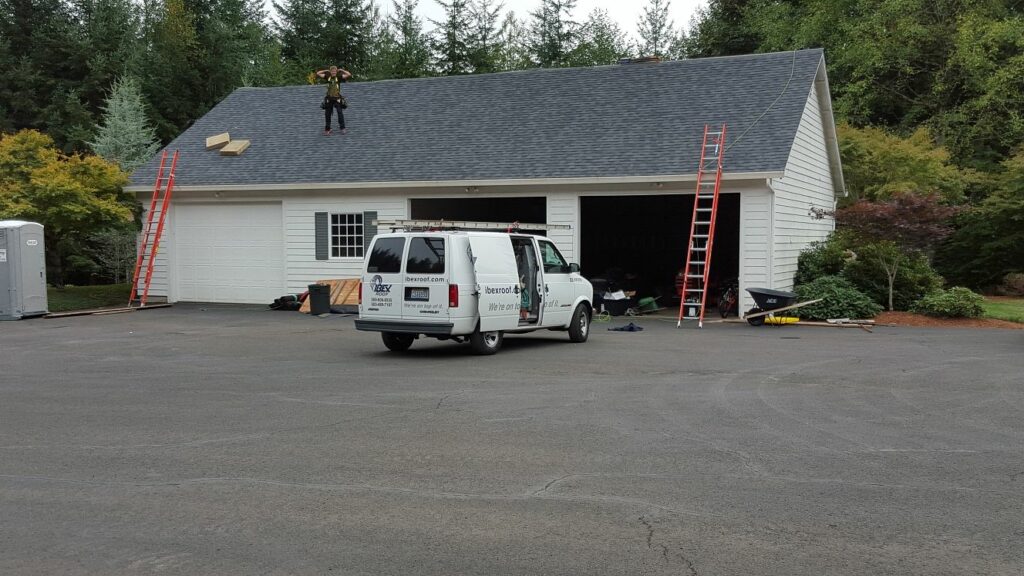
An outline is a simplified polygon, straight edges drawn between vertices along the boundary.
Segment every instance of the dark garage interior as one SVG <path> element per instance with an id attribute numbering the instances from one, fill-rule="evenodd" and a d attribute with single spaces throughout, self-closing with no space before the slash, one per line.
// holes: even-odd
<path id="1" fill-rule="evenodd" d="M 517 222 L 546 224 L 546 197 L 478 198 L 445 198 L 411 199 L 411 219 L 430 220 L 467 221 L 508 223 Z"/>
<path id="2" fill-rule="evenodd" d="M 636 289 L 639 296 L 660 296 L 659 306 L 679 305 L 674 286 L 676 274 L 684 267 L 694 196 L 689 195 L 599 196 L 581 197 L 581 263 L 585 277 L 614 281 L 635 275 L 635 279 L 619 280 L 633 286 L 619 286 L 624 289 Z M 737 279 L 739 271 L 739 216 L 740 198 L 738 194 L 722 194 L 719 200 L 708 303 L 717 302 L 717 292 L 725 281 Z"/>

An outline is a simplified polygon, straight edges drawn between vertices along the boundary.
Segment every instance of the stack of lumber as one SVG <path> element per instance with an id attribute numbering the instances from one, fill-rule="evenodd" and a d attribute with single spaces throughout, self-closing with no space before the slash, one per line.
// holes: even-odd
<path id="1" fill-rule="evenodd" d="M 331 279 L 329 280 L 319 280 L 315 284 L 328 285 L 331 289 L 331 307 L 345 307 L 354 309 L 358 307 L 359 293 L 359 279 Z M 310 300 L 307 298 L 300 308 L 300 312 L 308 314 L 310 311 Z"/>

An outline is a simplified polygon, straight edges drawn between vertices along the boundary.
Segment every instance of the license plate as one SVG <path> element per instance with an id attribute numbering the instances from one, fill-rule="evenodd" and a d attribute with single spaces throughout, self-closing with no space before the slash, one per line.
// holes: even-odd
<path id="1" fill-rule="evenodd" d="M 406 300 L 415 301 L 429 301 L 429 288 L 408 288 L 406 295 Z"/>

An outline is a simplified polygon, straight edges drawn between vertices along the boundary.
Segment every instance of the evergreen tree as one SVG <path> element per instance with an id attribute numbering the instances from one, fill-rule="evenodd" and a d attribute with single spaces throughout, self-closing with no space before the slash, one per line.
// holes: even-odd
<path id="1" fill-rule="evenodd" d="M 114 82 L 105 106 L 103 118 L 95 139 L 89 143 L 94 153 L 120 166 L 123 171 L 130 173 L 150 159 L 159 149 L 155 131 L 150 125 L 147 118 L 140 88 L 137 82 L 131 77 L 122 77 Z"/>
<path id="2" fill-rule="evenodd" d="M 469 56 L 474 73 L 485 73 L 498 71 L 499 32 L 500 34 L 499 23 L 500 15 L 503 5 L 492 0 L 475 0 L 469 8 L 470 14 Z"/>
<path id="3" fill-rule="evenodd" d="M 630 55 L 631 50 L 625 34 L 621 29 L 609 16 L 606 10 L 596 9 L 591 12 L 582 28 L 582 39 L 580 43 L 571 55 L 571 66 L 592 66 L 613 64 Z"/>
<path id="4" fill-rule="evenodd" d="M 531 33 L 531 52 L 536 63 L 543 67 L 561 67 L 569 64 L 569 56 L 576 47 L 579 41 L 579 24 L 571 20 L 571 14 L 575 7 L 577 0 L 541 0 L 540 10 L 532 13 L 533 21 Z"/>
<path id="5" fill-rule="evenodd" d="M 638 30 L 640 41 L 640 56 L 656 56 L 660 58 L 667 56 L 674 37 L 673 29 L 675 24 L 669 19 L 670 0 L 648 0 L 648 4 L 644 8 L 638 23 Z"/>
<path id="6" fill-rule="evenodd" d="M 58 147 L 66 152 L 81 149 L 94 121 L 92 114 L 81 95 L 82 80 L 86 74 L 88 53 L 81 27 L 71 3 L 58 0 L 0 0 L 0 41 L 5 57 L 0 60 L 0 107 L 6 116 L 2 123 L 10 129 L 43 128 L 49 130 Z"/>
<path id="7" fill-rule="evenodd" d="M 437 67 L 438 71 L 445 75 L 453 75 L 466 74 L 472 71 L 469 49 L 469 22 L 470 16 L 467 0 L 451 0 L 447 2 L 437 0 L 444 10 L 446 16 L 443 22 L 432 21 L 437 28 L 433 45 Z"/>
<path id="8" fill-rule="evenodd" d="M 87 61 L 81 88 L 83 98 L 92 112 L 101 111 L 107 91 L 116 78 L 124 74 L 137 59 L 140 49 L 140 17 L 138 5 L 131 0 L 76 0 L 76 17 L 81 24 L 87 51 Z"/>
<path id="9" fill-rule="evenodd" d="M 389 19 L 390 26 L 394 32 L 395 40 L 394 53 L 392 59 L 392 77 L 401 78 L 411 78 L 429 75 L 430 57 L 430 44 L 428 36 L 424 33 L 422 20 L 416 15 L 419 0 L 393 0 L 394 12 Z"/>
<path id="10" fill-rule="evenodd" d="M 194 15 L 186 7 L 183 0 L 153 0 L 144 5 L 145 41 L 148 51 L 141 57 L 137 74 L 147 101 L 151 106 L 158 137 L 165 142 L 169 141 L 209 109 L 214 103 L 204 99 L 207 91 L 198 63 L 202 62 L 203 54 L 198 41 Z"/>
<path id="11" fill-rule="evenodd" d="M 506 71 L 526 69 L 534 66 L 531 57 L 529 32 L 523 22 L 519 20 L 513 12 L 509 12 L 502 23 L 497 40 L 498 47 L 496 59 L 496 69 L 500 71 Z"/>
<path id="12" fill-rule="evenodd" d="M 273 3 L 280 21 L 274 26 L 281 43 L 281 55 L 285 62 L 289 79 L 296 81 L 305 77 L 312 70 L 324 65 L 327 60 L 325 34 L 328 18 L 328 14 L 326 0 L 284 0 Z"/>
<path id="13" fill-rule="evenodd" d="M 379 8 L 370 0 L 327 0 L 327 19 L 324 33 L 323 60 L 318 66 L 336 65 L 351 71 L 356 78 L 369 71 L 375 25 L 380 21 Z"/>

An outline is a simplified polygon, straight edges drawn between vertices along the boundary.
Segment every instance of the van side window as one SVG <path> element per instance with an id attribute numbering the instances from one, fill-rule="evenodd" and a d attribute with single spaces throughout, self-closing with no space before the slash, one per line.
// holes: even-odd
<path id="1" fill-rule="evenodd" d="M 398 237 L 399 238 L 378 238 L 374 244 L 367 266 L 367 273 L 400 273 L 401 267 L 401 259 L 406 239 Z"/>
<path id="2" fill-rule="evenodd" d="M 443 274 L 445 270 L 445 239 L 441 237 L 416 237 L 411 240 L 406 267 L 406 274 Z"/>
<path id="3" fill-rule="evenodd" d="M 553 243 L 546 241 L 539 241 L 545 273 L 568 273 L 569 267 L 566 262 Z"/>

